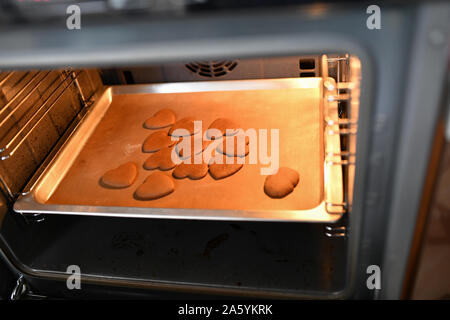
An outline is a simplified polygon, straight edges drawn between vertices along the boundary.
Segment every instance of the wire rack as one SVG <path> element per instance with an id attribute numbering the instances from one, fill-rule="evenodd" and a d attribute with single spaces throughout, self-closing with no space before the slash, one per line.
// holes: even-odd
<path id="1" fill-rule="evenodd" d="M 13 161 L 18 151 L 33 134 L 38 126 L 44 123 L 43 122 L 55 108 L 68 90 L 75 90 L 79 100 L 82 109 L 90 104 L 90 97 L 86 97 L 80 87 L 79 78 L 86 71 L 65 70 L 57 72 L 56 82 L 52 84 L 50 93 L 41 99 L 38 107 L 28 108 L 26 121 L 19 126 L 16 131 L 8 135 L 8 138 L 0 144 L 0 161 L 5 162 L 6 160 Z M 28 104 L 35 106 L 31 101 L 36 95 L 40 95 L 39 89 L 44 82 L 49 81 L 52 75 L 55 76 L 55 71 L 31 71 L 25 73 L 23 77 L 27 79 L 25 83 L 21 84 L 21 88 L 0 108 L 0 128 L 19 118 L 18 114 L 24 106 L 27 108 Z M 0 175 L 0 180 L 1 186 L 4 192 L 8 197 L 10 201 L 14 201 L 20 192 L 14 191 L 10 184 L 3 175 Z M 19 72 L 13 71 L 0 74 L 0 89 L 3 86 Z M 74 110 L 76 115 L 80 110 Z"/>
<path id="2" fill-rule="evenodd" d="M 325 55 L 322 58 L 322 71 L 325 79 L 332 79 L 329 81 L 325 80 L 324 83 L 326 105 L 336 107 L 338 111 L 338 117 L 330 117 L 326 108 L 324 118 L 326 136 L 339 136 L 340 146 L 340 152 L 325 150 L 325 170 L 337 166 L 342 169 L 343 179 L 343 189 L 344 189 L 342 201 L 331 201 L 326 195 L 325 208 L 328 213 L 346 213 L 351 211 L 353 192 L 353 183 L 356 161 L 356 143 L 358 119 L 359 99 L 360 65 L 359 59 L 347 55 L 341 56 L 329 57 Z M 328 237 L 346 237 L 349 231 L 345 224 L 346 215 L 335 225 L 325 225 L 325 235 Z"/>

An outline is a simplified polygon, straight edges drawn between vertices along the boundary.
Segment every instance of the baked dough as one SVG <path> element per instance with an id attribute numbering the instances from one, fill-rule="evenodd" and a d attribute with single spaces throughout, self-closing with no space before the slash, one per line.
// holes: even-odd
<path id="1" fill-rule="evenodd" d="M 146 179 L 143 184 L 138 187 L 135 192 L 135 198 L 139 200 L 152 200 L 160 198 L 168 195 L 173 192 L 175 188 L 173 180 L 168 176 L 160 172 L 154 172 L 148 177 Z"/>
<path id="2" fill-rule="evenodd" d="M 168 127 L 174 124 L 176 119 L 176 116 L 173 110 L 169 109 L 162 109 L 157 112 L 151 117 L 147 119 L 144 123 L 144 127 L 148 129 L 158 129 Z"/>
<path id="3" fill-rule="evenodd" d="M 195 128 L 194 123 L 195 119 L 191 117 L 187 117 L 181 119 L 174 124 L 169 131 L 169 135 L 177 137 L 180 137 L 192 135 L 199 132 L 201 130 Z M 174 131 L 178 129 L 184 129 L 185 133 L 178 133 L 180 132 L 174 133 Z"/>
<path id="4" fill-rule="evenodd" d="M 217 180 L 225 178 L 230 176 L 234 174 L 240 170 L 243 166 L 243 164 L 234 163 L 232 164 L 225 164 L 227 163 L 220 164 L 214 163 L 209 165 L 209 170 L 210 174 L 213 178 Z"/>
<path id="5" fill-rule="evenodd" d="M 217 180 L 225 178 L 230 176 L 234 174 L 240 170 L 243 166 L 245 159 L 237 157 L 231 157 L 220 153 L 215 149 L 209 154 L 211 155 L 206 155 L 204 160 L 209 166 L 209 170 L 210 174 L 213 178 Z M 208 149 L 213 146 L 214 141 L 208 148 Z"/>
<path id="6" fill-rule="evenodd" d="M 219 144 L 216 149 L 219 153 L 224 154 L 231 157 L 244 157 L 248 155 L 249 153 L 249 137 L 245 135 L 241 134 L 236 134 L 238 135 L 224 137 L 222 143 Z M 238 141 L 242 141 L 243 140 L 244 141 L 244 145 L 242 146 L 238 145 Z M 233 148 L 229 148 L 226 144 L 231 143 L 233 144 Z"/>
<path id="7" fill-rule="evenodd" d="M 148 170 L 159 169 L 163 171 L 166 171 L 171 169 L 175 167 L 176 165 L 177 164 L 172 161 L 172 151 L 175 149 L 173 148 L 168 147 L 160 150 L 153 154 L 149 156 L 145 162 L 144 163 L 143 167 Z"/>
<path id="8" fill-rule="evenodd" d="M 297 185 L 299 181 L 299 176 L 298 172 L 290 168 L 284 167 L 280 167 L 277 173 L 266 177 L 264 185 L 264 191 L 269 197 L 274 198 L 282 198 L 286 196 L 292 192 Z"/>
<path id="9" fill-rule="evenodd" d="M 202 135 L 198 134 L 195 134 L 189 137 L 184 137 L 180 138 L 180 141 L 175 145 L 175 149 L 181 159 L 186 159 L 192 156 L 193 155 L 197 155 L 204 151 L 206 147 L 210 144 L 211 141 L 206 140 L 206 141 L 202 139 Z M 190 139 L 190 150 L 189 152 L 185 152 L 186 146 L 185 148 L 186 142 L 184 139 Z M 195 146 L 194 141 L 194 139 L 197 144 L 197 146 Z M 193 148 L 198 147 L 195 149 Z"/>
<path id="10" fill-rule="evenodd" d="M 220 153 L 216 150 L 218 146 L 222 143 L 222 138 L 219 138 L 219 139 L 208 141 L 208 145 L 204 150 L 202 154 L 203 162 L 208 163 L 206 164 L 211 164 L 215 162 L 218 163 L 225 163 L 225 160 L 227 156 Z"/>
<path id="11" fill-rule="evenodd" d="M 116 168 L 108 171 L 102 176 L 101 181 L 101 185 L 105 187 L 114 188 L 124 188 L 128 187 L 132 185 L 136 179 L 138 174 L 138 169 L 137 165 L 133 162 L 128 162 L 123 164 Z"/>
<path id="12" fill-rule="evenodd" d="M 208 172 L 208 165 L 205 163 L 200 164 L 196 164 L 190 163 L 192 164 L 181 163 L 176 167 L 172 173 L 173 176 L 178 179 L 188 178 L 194 180 L 198 180 L 204 177 L 205 177 Z"/>
<path id="13" fill-rule="evenodd" d="M 206 134 L 209 140 L 210 139 L 214 139 L 214 135 L 210 135 L 212 131 L 209 129 L 216 129 L 223 133 L 221 135 L 226 136 L 235 135 L 238 131 L 238 125 L 232 120 L 228 118 L 219 118 L 215 120 L 214 120 L 208 128 Z"/>
<path id="14" fill-rule="evenodd" d="M 156 152 L 157 151 L 164 148 L 169 147 L 174 145 L 177 141 L 172 141 L 171 137 L 168 135 L 166 131 L 158 131 L 150 134 L 146 139 L 143 144 L 142 151 L 146 153 Z"/>

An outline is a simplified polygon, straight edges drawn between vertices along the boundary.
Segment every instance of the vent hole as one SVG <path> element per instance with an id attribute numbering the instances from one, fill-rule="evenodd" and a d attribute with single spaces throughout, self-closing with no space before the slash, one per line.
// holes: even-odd
<path id="1" fill-rule="evenodd" d="M 214 63 L 213 66 L 214 67 L 219 67 L 225 64 L 226 61 L 219 61 L 221 62 Z"/>
<path id="2" fill-rule="evenodd" d="M 234 62 L 228 67 L 229 71 L 231 71 L 238 65 L 236 64 L 238 63 Z"/>
<path id="3" fill-rule="evenodd" d="M 133 84 L 135 83 L 132 72 L 130 71 L 123 71 L 123 74 L 125 81 L 126 84 Z"/>
<path id="4" fill-rule="evenodd" d="M 192 62 L 185 65 L 186 68 L 190 71 L 201 76 L 210 78 L 215 77 L 219 77 L 224 76 L 229 73 L 238 65 L 237 61 L 227 60 L 222 61 L 208 61 L 210 62 L 202 61 Z"/>
<path id="5" fill-rule="evenodd" d="M 197 72 L 198 68 L 199 67 L 189 65 L 188 63 L 186 66 L 186 68 L 187 68 L 191 71 L 195 73 Z"/>
<path id="6" fill-rule="evenodd" d="M 199 72 L 199 75 L 207 77 L 211 77 L 213 76 L 209 73 L 203 72 Z"/>
<path id="7" fill-rule="evenodd" d="M 300 77 L 315 77 L 315 73 L 313 72 L 301 72 L 300 75 Z"/>
<path id="8" fill-rule="evenodd" d="M 315 60 L 313 59 L 303 59 L 299 61 L 300 69 L 306 70 L 310 69 L 314 69 L 315 67 Z"/>

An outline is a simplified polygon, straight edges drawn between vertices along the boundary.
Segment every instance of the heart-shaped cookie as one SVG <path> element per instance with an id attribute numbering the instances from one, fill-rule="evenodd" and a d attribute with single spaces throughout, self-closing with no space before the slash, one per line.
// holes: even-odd
<path id="1" fill-rule="evenodd" d="M 225 154 L 230 157 L 233 156 L 244 157 L 249 154 L 249 137 L 243 134 L 236 134 L 238 135 L 224 137 L 221 144 L 218 145 L 216 150 L 220 153 Z"/>
<path id="2" fill-rule="evenodd" d="M 213 178 L 217 180 L 225 178 L 230 176 L 234 174 L 240 170 L 243 166 L 243 164 L 236 163 L 236 160 L 234 163 L 230 164 L 225 163 L 221 164 L 214 163 L 209 165 L 209 170 L 210 174 Z"/>
<path id="3" fill-rule="evenodd" d="M 299 176 L 298 172 L 290 168 L 284 167 L 280 167 L 277 173 L 266 177 L 264 185 L 264 191 L 269 197 L 274 198 L 282 198 L 286 196 L 292 192 L 297 185 L 299 181 Z"/>
<path id="4" fill-rule="evenodd" d="M 128 162 L 123 164 L 116 168 L 108 171 L 102 176 L 101 181 L 101 185 L 106 187 L 113 188 L 125 188 L 131 186 L 135 181 L 138 174 L 138 169 L 137 165 L 133 162 Z"/>
<path id="5" fill-rule="evenodd" d="M 157 129 L 164 128 L 170 126 L 174 124 L 176 119 L 176 116 L 173 110 L 169 109 L 162 109 L 157 112 L 151 117 L 147 119 L 144 123 L 144 127 L 148 129 Z"/>
<path id="6" fill-rule="evenodd" d="M 212 134 L 213 130 L 211 129 L 214 129 L 219 130 L 222 134 L 224 136 L 230 136 L 235 135 L 238 131 L 239 126 L 232 120 L 228 118 L 219 118 L 215 120 L 214 120 L 208 128 L 206 132 L 208 139 L 213 139 L 218 136 L 216 134 Z"/>
<path id="7" fill-rule="evenodd" d="M 173 176 L 178 179 L 188 178 L 192 180 L 198 180 L 204 177 L 205 177 L 208 172 L 208 166 L 206 163 L 196 164 L 192 162 L 190 164 L 184 163 L 179 164 L 174 170 L 172 173 Z"/>
<path id="8" fill-rule="evenodd" d="M 191 117 L 187 117 L 181 119 L 174 124 L 169 131 L 169 135 L 177 137 L 181 137 L 193 135 L 194 134 L 200 132 L 200 128 L 195 128 L 195 124 L 194 123 L 195 119 Z"/>
<path id="9" fill-rule="evenodd" d="M 175 148 L 164 148 L 160 150 L 148 157 L 144 164 L 144 169 L 151 170 L 155 169 L 159 169 L 165 171 L 169 170 L 175 167 L 177 165 L 172 160 L 172 155 L 177 158 L 174 159 L 179 159 L 177 154 L 174 149 Z"/>
<path id="10" fill-rule="evenodd" d="M 138 187 L 135 192 L 135 198 L 139 200 L 152 200 L 160 198 L 168 195 L 173 192 L 175 188 L 173 180 L 168 176 L 160 172 L 154 172 L 145 180 L 143 184 Z"/>
<path id="11" fill-rule="evenodd" d="M 176 151 L 181 159 L 186 159 L 194 155 L 200 154 L 210 143 L 211 141 L 206 140 L 206 141 L 202 139 L 202 136 L 199 132 L 189 137 L 181 137 L 179 141 L 175 146 Z"/>
<path id="12" fill-rule="evenodd" d="M 172 141 L 171 137 L 164 131 L 158 131 L 150 134 L 146 139 L 143 144 L 142 149 L 143 152 L 148 153 L 155 152 L 161 149 L 174 145 L 177 141 Z"/>

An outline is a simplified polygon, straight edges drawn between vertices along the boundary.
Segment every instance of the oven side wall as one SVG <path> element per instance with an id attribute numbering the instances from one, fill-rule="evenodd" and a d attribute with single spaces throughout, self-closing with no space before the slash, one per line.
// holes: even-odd
<path id="1" fill-rule="evenodd" d="M 393 185 L 389 210 L 390 214 L 387 224 L 386 246 L 383 259 L 384 264 L 381 298 L 394 299 L 400 297 L 404 283 L 409 255 L 424 190 L 424 186 L 437 125 L 445 93 L 449 54 L 450 4 L 442 3 L 434 6 L 423 6 L 418 13 L 409 63 L 410 67 L 406 74 L 406 88 L 403 114 L 398 133 L 397 152 L 393 174 Z"/>

